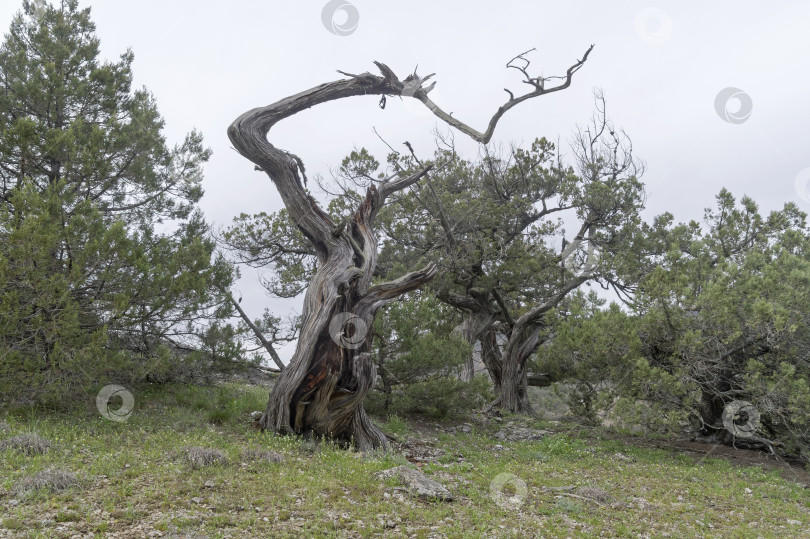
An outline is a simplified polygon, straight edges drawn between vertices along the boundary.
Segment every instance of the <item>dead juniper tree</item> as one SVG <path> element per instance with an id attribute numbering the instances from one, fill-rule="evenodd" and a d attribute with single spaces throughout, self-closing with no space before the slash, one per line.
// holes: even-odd
<path id="1" fill-rule="evenodd" d="M 389 196 L 419 181 L 432 167 L 426 166 L 410 174 L 395 174 L 384 181 L 368 186 L 365 198 L 348 221 L 336 224 L 305 189 L 305 167 L 299 157 L 270 143 L 266 135 L 277 122 L 317 105 L 353 96 L 380 95 L 380 106 L 384 108 L 386 96 L 406 96 L 419 100 L 441 120 L 483 144 L 488 143 L 500 118 L 510 109 L 529 99 L 570 87 L 573 76 L 584 64 L 593 46 L 561 78 L 530 77 L 527 60 L 520 70 L 531 90 L 517 97 L 508 89 L 509 99 L 495 112 L 483 134 L 440 109 L 427 95 L 435 83 L 423 86 L 433 75 L 421 77 L 414 72 L 401 81 L 387 65 L 375 62 L 382 76 L 367 72 L 357 75 L 341 72 L 349 78 L 323 84 L 268 105 L 245 112 L 230 125 L 228 135 L 236 150 L 251 161 L 273 181 L 291 218 L 313 247 L 317 260 L 317 270 L 305 293 L 300 332 L 295 352 L 270 395 L 267 407 L 260 421 L 261 427 L 279 433 L 308 433 L 353 442 L 358 450 L 388 447 L 386 437 L 368 418 L 362 406 L 363 399 L 374 383 L 376 375 L 369 351 L 371 336 L 364 330 L 371 327 L 377 310 L 400 295 L 420 287 L 435 276 L 437 269 L 433 263 L 392 281 L 372 284 L 372 276 L 377 265 L 378 240 L 374 230 L 375 218 Z M 561 79 L 554 85 L 546 82 Z"/>

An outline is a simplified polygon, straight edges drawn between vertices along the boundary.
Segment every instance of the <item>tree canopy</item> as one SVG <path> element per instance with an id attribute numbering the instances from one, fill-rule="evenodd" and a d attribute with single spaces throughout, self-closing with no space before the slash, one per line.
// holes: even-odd
<path id="1" fill-rule="evenodd" d="M 55 7 L 43 2 L 24 2 L 0 48 L 0 290 L 0 301 L 5 313 L 0 334 L 6 352 L 0 359 L 5 395 L 23 392 L 39 397 L 48 394 L 47 388 L 74 389 L 90 382 L 98 383 L 121 367 L 136 379 L 162 376 L 175 352 L 198 349 L 205 332 L 226 314 L 217 287 L 228 286 L 233 276 L 229 264 L 214 257 L 214 242 L 206 238 L 209 228 L 196 206 L 202 195 L 203 166 L 210 156 L 199 132 L 190 132 L 182 143 L 170 147 L 163 134 L 164 124 L 152 95 L 145 89 L 132 89 L 132 51 L 127 51 L 114 63 L 99 60 L 99 43 L 89 9 L 79 9 L 77 0 L 65 0 Z"/>

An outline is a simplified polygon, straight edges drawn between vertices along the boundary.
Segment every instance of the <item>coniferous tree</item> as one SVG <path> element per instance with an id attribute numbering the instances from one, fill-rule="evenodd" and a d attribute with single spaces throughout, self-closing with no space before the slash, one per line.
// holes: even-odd
<path id="1" fill-rule="evenodd" d="M 56 395 L 88 383 L 103 383 L 105 374 L 124 367 L 134 378 L 159 377 L 165 372 L 169 357 L 180 349 L 197 349 L 204 326 L 219 325 L 226 312 L 219 290 L 231 284 L 232 268 L 214 255 L 214 243 L 208 239 L 208 227 L 196 205 L 202 195 L 203 166 L 210 154 L 198 132 L 190 132 L 181 144 L 171 147 L 162 133 L 164 122 L 149 91 L 132 87 L 132 51 L 127 51 L 115 62 L 102 61 L 89 8 L 80 9 L 76 0 L 64 0 L 56 5 L 26 0 L 0 47 L 0 307 L 2 311 L 0 369 L 4 396 L 61 399 Z"/>

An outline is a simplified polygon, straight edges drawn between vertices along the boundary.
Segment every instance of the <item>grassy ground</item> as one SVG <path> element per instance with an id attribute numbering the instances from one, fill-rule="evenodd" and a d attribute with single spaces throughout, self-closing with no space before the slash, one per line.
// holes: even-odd
<path id="1" fill-rule="evenodd" d="M 136 408 L 125 423 L 103 419 L 91 401 L 84 413 L 40 416 L 19 412 L 0 415 L 0 440 L 35 432 L 52 445 L 43 454 L 27 454 L 13 447 L 0 451 L 0 537 L 366 537 L 383 536 L 434 537 L 810 537 L 810 496 L 803 486 L 757 466 L 739 467 L 721 459 L 689 456 L 626 444 L 605 432 L 516 417 L 497 422 L 479 418 L 453 433 L 432 422 L 408 422 L 395 417 L 382 426 L 407 444 L 408 463 L 402 453 L 359 454 L 328 445 L 259 433 L 249 425 L 248 412 L 264 408 L 266 391 L 251 386 L 231 385 L 207 389 L 182 386 L 135 392 Z M 447 487 L 456 498 L 451 502 L 426 501 L 411 497 L 394 479 L 378 480 L 374 473 L 404 463 L 418 468 Z M 74 473 L 77 483 L 63 491 L 20 492 L 21 485 L 44 469 Z M 536 441 L 503 441 L 493 436 L 510 422 L 525 429 L 548 429 L 553 432 Z M 196 468 L 190 464 L 185 447 L 219 449 L 227 460 Z M 258 451 L 275 452 L 284 457 L 283 463 L 254 459 Z"/>

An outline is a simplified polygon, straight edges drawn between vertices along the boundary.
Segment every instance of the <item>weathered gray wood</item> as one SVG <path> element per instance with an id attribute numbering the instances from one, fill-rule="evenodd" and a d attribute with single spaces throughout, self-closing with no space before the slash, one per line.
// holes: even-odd
<path id="1" fill-rule="evenodd" d="M 346 226 L 337 227 L 305 189 L 306 176 L 303 162 L 295 155 L 272 145 L 267 138 L 270 129 L 280 121 L 319 104 L 354 96 L 377 95 L 409 96 L 421 101 L 441 119 L 482 143 L 488 142 L 498 121 L 508 109 L 527 99 L 567 87 L 573 74 L 587 59 L 590 50 L 570 69 L 564 81 L 556 87 L 545 88 L 534 79 L 524 81 L 534 89 L 518 99 L 513 97 L 495 113 L 483 134 L 442 111 L 426 97 L 431 87 L 422 87 L 431 76 L 421 78 L 415 73 L 401 81 L 386 64 L 375 62 L 383 76 L 366 73 L 323 84 L 242 114 L 229 126 L 228 135 L 235 149 L 268 175 L 275 185 L 293 221 L 312 244 L 317 255 L 318 269 L 305 293 L 300 334 L 294 356 L 278 378 L 260 422 L 261 427 L 281 434 L 311 432 L 320 435 L 353 441 L 358 450 L 388 447 L 386 436 L 367 418 L 361 402 L 377 377 L 369 352 L 371 335 L 363 336 L 358 346 L 346 347 L 330 336 L 330 322 L 339 313 L 350 313 L 370 328 L 377 310 L 400 295 L 420 287 L 434 277 L 437 270 L 433 264 L 388 283 L 371 286 L 371 279 L 377 264 L 378 243 L 374 228 L 375 217 L 388 196 L 420 180 L 432 167 L 427 166 L 408 176 L 399 176 L 369 187 L 364 200 Z"/>

